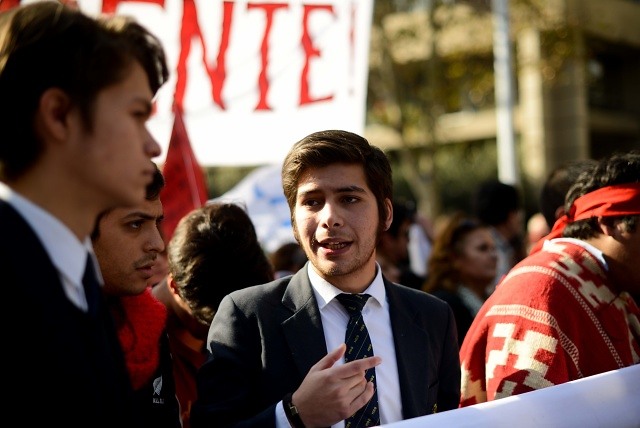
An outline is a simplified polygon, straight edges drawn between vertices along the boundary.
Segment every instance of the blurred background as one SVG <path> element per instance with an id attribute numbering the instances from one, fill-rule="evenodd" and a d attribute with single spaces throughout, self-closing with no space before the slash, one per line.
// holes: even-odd
<path id="1" fill-rule="evenodd" d="M 156 33 L 166 47 L 173 75 L 157 96 L 154 120 L 165 120 L 161 141 L 173 161 L 159 160 L 169 184 L 162 195 L 171 226 L 192 208 L 214 199 L 228 197 L 244 202 L 265 243 L 272 235 L 285 236 L 273 241 L 291 240 L 287 207 L 280 187 L 278 165 L 244 162 L 259 148 L 280 162 L 289 145 L 308 133 L 291 138 L 291 131 L 306 120 L 313 130 L 341 127 L 345 116 L 358 117 L 354 132 L 362 132 L 369 141 L 385 150 L 392 162 L 396 198 L 414 206 L 422 216 L 435 222 L 455 211 L 471 212 L 473 190 L 483 181 L 496 178 L 519 189 L 525 222 L 537 212 L 540 189 L 551 170 L 571 160 L 598 159 L 614 152 L 640 148 L 640 0 L 281 0 L 278 15 L 268 15 L 276 30 L 269 34 L 266 13 L 252 12 L 256 5 L 266 10 L 271 2 L 195 0 L 58 0 L 89 13 L 131 13 Z M 287 68 L 298 72 L 310 57 L 313 61 L 312 85 L 320 95 L 332 94 L 315 103 L 297 103 L 299 75 L 282 73 Z M 241 83 L 241 88 L 224 92 L 221 100 L 212 100 L 210 86 L 215 81 L 220 86 Z M 266 71 L 268 62 L 271 72 L 260 84 L 261 103 L 256 106 L 258 71 Z M 216 57 L 230 39 L 228 70 Z M 0 0 L 0 12 L 33 0 Z M 312 45 L 302 49 L 301 27 L 313 37 Z M 346 74 L 358 75 L 358 87 L 344 85 Z M 233 150 L 242 153 L 231 162 L 221 163 L 224 154 Z M 301 11 L 316 8 L 314 26 Z M 185 106 L 182 120 L 183 101 L 191 98 L 199 101 Z M 202 148 L 218 151 L 204 159 Z M 327 37 L 335 32 L 343 39 Z M 246 130 L 256 131 L 248 138 Z"/>
<path id="2" fill-rule="evenodd" d="M 469 210 L 471 192 L 477 183 L 488 178 L 504 177 L 500 174 L 494 53 L 496 8 L 507 8 L 510 75 L 497 82 L 509 86 L 512 103 L 512 131 L 514 165 L 505 165 L 514 171 L 503 180 L 519 186 L 522 190 L 527 219 L 536 211 L 539 191 L 546 176 L 554 167 L 571 159 L 599 158 L 612 152 L 640 147 L 640 0 L 545 0 L 473 1 L 379 0 L 374 3 L 370 51 L 365 135 L 371 143 L 382 147 L 392 159 L 397 197 L 414 201 L 421 212 L 432 219 L 457 209 Z M 207 167 L 209 197 L 220 196 L 249 173 L 254 167 Z"/>

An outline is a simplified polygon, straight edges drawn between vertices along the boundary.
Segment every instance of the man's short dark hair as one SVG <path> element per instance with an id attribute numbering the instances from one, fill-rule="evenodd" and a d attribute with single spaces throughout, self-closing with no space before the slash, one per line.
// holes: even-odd
<path id="1" fill-rule="evenodd" d="M 473 196 L 472 205 L 474 215 L 484 223 L 492 226 L 496 226 L 502 224 L 507 221 L 509 214 L 520 209 L 521 204 L 520 197 L 518 190 L 515 186 L 504 183 L 496 179 L 491 179 L 481 183 L 476 190 Z"/>

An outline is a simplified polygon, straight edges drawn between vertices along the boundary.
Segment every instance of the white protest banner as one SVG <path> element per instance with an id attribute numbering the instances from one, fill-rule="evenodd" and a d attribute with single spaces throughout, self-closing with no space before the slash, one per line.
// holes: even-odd
<path id="1" fill-rule="evenodd" d="M 565 428 L 569 427 L 590 428 L 640 428 L 640 407 L 638 403 L 640 395 L 640 364 L 607 372 L 558 385 L 496 400 L 385 425 L 389 428 L 455 427 L 460 428 Z"/>
<path id="2" fill-rule="evenodd" d="M 133 16 L 163 41 L 172 75 L 170 79 L 158 93 L 155 112 L 149 123 L 149 128 L 164 150 L 158 162 L 162 164 L 170 138 L 173 121 L 172 105 L 175 100 L 184 110 L 184 120 L 196 158 L 204 166 L 260 165 L 281 162 L 292 144 L 312 132 L 324 129 L 343 129 L 362 134 L 364 130 L 370 30 L 374 0 L 282 0 L 278 1 L 164 0 L 78 0 L 79 7 L 90 15 L 106 12 Z"/>

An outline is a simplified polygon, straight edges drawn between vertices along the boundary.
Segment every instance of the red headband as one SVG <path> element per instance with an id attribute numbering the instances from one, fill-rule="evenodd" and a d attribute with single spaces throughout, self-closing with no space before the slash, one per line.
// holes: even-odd
<path id="1" fill-rule="evenodd" d="M 530 253 L 533 253 L 541 249 L 542 243 L 546 240 L 561 237 L 564 229 L 567 225 L 576 221 L 589 219 L 593 217 L 606 217 L 636 215 L 640 215 L 640 183 L 628 183 L 604 187 L 584 195 L 576 199 L 573 203 L 569 212 L 556 221 L 551 232 L 536 244 Z"/>

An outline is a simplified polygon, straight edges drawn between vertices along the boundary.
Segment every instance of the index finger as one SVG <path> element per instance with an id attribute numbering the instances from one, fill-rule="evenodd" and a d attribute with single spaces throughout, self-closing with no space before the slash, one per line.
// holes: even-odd
<path id="1" fill-rule="evenodd" d="M 364 373 L 368 369 L 372 368 L 380 364 L 383 360 L 378 356 L 373 356 L 364 358 L 351 361 L 344 364 L 338 367 L 337 368 L 338 373 L 341 377 L 345 378 Z"/>

